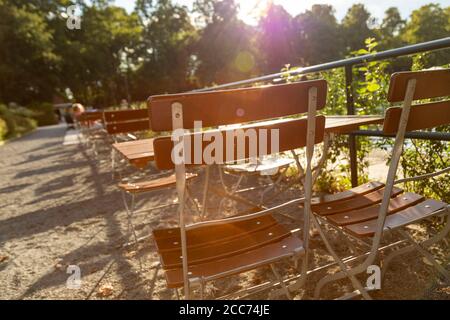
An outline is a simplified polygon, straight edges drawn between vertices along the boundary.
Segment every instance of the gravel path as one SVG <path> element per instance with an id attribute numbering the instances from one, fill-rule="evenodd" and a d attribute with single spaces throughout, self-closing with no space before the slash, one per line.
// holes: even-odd
<path id="1" fill-rule="evenodd" d="M 79 145 L 62 145 L 66 127 L 59 125 L 39 129 L 31 134 L 0 147 L 0 299 L 171 299 L 175 297 L 173 292 L 165 288 L 165 282 L 151 241 L 142 242 L 138 247 L 123 248 L 122 244 L 128 239 L 126 217 L 120 195 L 111 177 L 107 152 L 100 160 L 93 158 L 93 153 Z M 431 268 L 422 262 L 418 255 L 412 254 L 394 263 L 387 277 L 385 289 L 375 294 L 376 298 L 396 299 L 413 298 L 448 298 L 450 293 L 446 286 L 439 282 Z M 173 209 L 161 209 L 145 215 L 141 214 L 136 217 L 137 230 L 141 234 L 148 233 L 152 228 L 177 225 Z M 240 287 L 248 282 L 259 283 L 268 273 L 254 272 L 235 281 L 218 281 L 210 290 L 224 292 Z M 175 198 L 174 190 L 167 190 L 143 199 L 138 203 L 150 206 L 159 205 Z M 70 264 L 80 267 L 82 283 L 79 289 L 70 289 L 65 285 L 69 275 L 66 270 Z M 329 260 L 319 239 L 312 239 L 313 261 Z M 335 296 L 337 292 L 349 289 L 348 282 L 330 285 L 324 296 Z M 308 298 L 318 279 L 319 275 L 311 278 L 304 297 Z M 433 250 L 441 256 L 448 254 L 448 245 L 442 243 Z M 418 237 L 425 231 L 424 226 L 417 226 Z"/>

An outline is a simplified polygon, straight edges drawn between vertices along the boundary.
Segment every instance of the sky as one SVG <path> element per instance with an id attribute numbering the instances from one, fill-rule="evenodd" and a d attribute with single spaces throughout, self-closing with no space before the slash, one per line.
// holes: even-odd
<path id="1" fill-rule="evenodd" d="M 311 8 L 312 4 L 332 4 L 336 11 L 336 16 L 338 20 L 342 19 L 353 3 L 363 3 L 372 15 L 380 21 L 381 21 L 384 15 L 384 11 L 393 6 L 398 7 L 403 18 L 407 18 L 412 11 L 426 4 L 433 3 L 439 3 L 442 7 L 446 7 L 450 6 L 450 0 L 335 0 L 331 1 L 317 0 L 273 0 L 274 3 L 282 5 L 290 14 L 294 16 Z M 250 24 L 255 24 L 262 8 L 266 5 L 269 0 L 236 0 L 240 5 L 240 18 Z M 116 5 L 126 8 L 129 12 L 133 10 L 134 6 L 134 0 L 115 0 Z M 173 0 L 176 2 L 191 7 L 193 0 Z"/>

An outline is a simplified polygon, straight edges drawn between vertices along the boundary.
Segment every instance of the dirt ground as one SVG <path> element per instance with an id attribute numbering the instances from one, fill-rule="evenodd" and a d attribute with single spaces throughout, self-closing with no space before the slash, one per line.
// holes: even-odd
<path id="1" fill-rule="evenodd" d="M 147 240 L 136 246 L 122 247 L 129 239 L 126 215 L 116 183 L 112 180 L 108 153 L 104 152 L 99 159 L 79 144 L 62 145 L 66 127 L 60 125 L 41 128 L 25 137 L 0 146 L 0 299 L 176 299 L 175 293 L 165 288 L 165 279 L 151 240 Z M 443 282 L 431 266 L 425 263 L 418 253 L 409 253 L 395 260 L 386 275 L 381 291 L 371 293 L 375 299 L 450 299 L 450 285 Z M 208 284 L 207 290 L 209 297 L 222 295 L 271 278 L 269 270 L 265 269 Z M 134 219 L 139 235 L 148 234 L 152 228 L 176 226 L 177 222 L 175 207 L 154 210 L 148 213 L 138 213 Z M 143 196 L 137 201 L 140 206 L 151 207 L 165 204 L 176 199 L 174 190 L 166 190 Z M 311 265 L 333 261 L 318 236 L 312 238 Z M 327 299 L 333 298 L 353 290 L 349 282 L 344 280 L 327 285 L 320 297 Z M 313 274 L 309 279 L 305 289 L 296 293 L 294 298 L 311 300 L 315 284 L 327 272 L 335 272 L 335 268 Z M 449 238 L 435 245 L 431 250 L 444 266 L 449 269 Z M 77 265 L 81 272 L 81 286 L 77 289 L 67 288 L 68 265 Z M 279 215 L 281 221 L 294 228 L 302 224 L 301 211 L 295 207 L 284 212 L 295 219 L 289 219 Z M 435 225 L 423 224 L 414 226 L 412 232 L 416 238 L 423 238 Z M 200 198 L 203 180 L 201 175 L 193 187 L 194 195 Z M 345 254 L 347 247 L 336 235 L 334 239 L 339 253 Z M 292 273 L 292 268 L 288 263 L 279 265 L 282 274 Z M 219 199 L 211 197 L 209 210 L 214 213 Z M 264 299 L 268 297 L 267 291 L 251 297 Z M 298 191 L 292 190 L 285 197 L 294 197 Z M 283 201 L 279 197 L 273 204 Z"/>

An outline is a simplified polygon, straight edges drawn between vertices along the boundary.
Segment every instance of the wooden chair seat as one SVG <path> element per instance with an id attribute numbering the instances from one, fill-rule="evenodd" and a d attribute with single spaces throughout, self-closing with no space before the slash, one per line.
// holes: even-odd
<path id="1" fill-rule="evenodd" d="M 211 226 L 207 228 L 199 228 L 187 231 L 186 233 L 187 243 L 189 248 L 206 247 L 210 246 L 216 243 L 238 239 L 245 233 L 252 233 L 267 229 L 277 224 L 277 221 L 270 215 L 265 215 L 260 217 L 242 221 Z M 181 242 L 179 228 L 172 228 L 168 229 L 159 229 L 153 230 L 153 235 L 156 245 L 158 251 L 161 252 L 173 250 L 179 250 L 179 246 Z"/>
<path id="2" fill-rule="evenodd" d="M 364 208 L 336 214 L 327 216 L 327 220 L 336 225 L 341 226 L 362 222 L 378 218 L 380 203 L 378 203 Z M 405 209 L 416 204 L 425 200 L 423 196 L 413 193 L 407 193 L 401 194 L 391 199 L 388 210 L 388 214 L 392 214 Z"/>
<path id="3" fill-rule="evenodd" d="M 354 188 L 335 194 L 320 198 L 316 198 L 312 206 L 313 213 L 320 215 L 332 224 L 343 228 L 344 231 L 358 237 L 369 237 L 374 235 L 377 219 L 379 214 L 379 210 L 384 190 L 384 184 L 377 182 L 370 182 Z M 421 195 L 409 192 L 403 193 L 402 189 L 394 187 L 388 209 L 386 221 L 385 225 L 385 229 L 397 228 L 431 216 L 447 205 L 442 202 L 434 200 L 427 200 Z"/>
<path id="4" fill-rule="evenodd" d="M 199 278 L 208 281 L 214 280 L 244 272 L 263 266 L 268 265 L 281 259 L 290 257 L 304 253 L 303 242 L 294 235 L 290 235 L 282 239 L 259 247 L 251 250 L 236 254 L 199 264 L 189 265 L 188 270 L 189 278 Z M 183 286 L 183 272 L 181 267 L 172 269 L 165 270 L 166 281 L 169 288 L 175 288 Z M 189 249 L 188 254 L 189 257 Z"/>
<path id="5" fill-rule="evenodd" d="M 214 260 L 218 260 L 230 256 L 254 249 L 275 242 L 277 242 L 291 235 L 289 230 L 279 224 L 275 224 L 269 228 L 250 233 L 244 233 L 238 238 L 226 240 L 217 239 L 220 240 L 208 246 L 196 247 L 190 247 L 188 242 L 188 262 L 190 265 L 194 265 Z M 177 246 L 176 250 L 161 252 L 160 255 L 163 269 L 182 268 L 181 247 Z"/>
<path id="6" fill-rule="evenodd" d="M 282 258 L 303 253 L 303 243 L 287 229 L 281 225 L 270 215 L 259 217 L 232 223 L 225 223 L 213 226 L 202 227 L 187 231 L 189 277 L 194 278 L 202 278 L 211 280 L 247 271 L 257 267 L 269 264 Z M 183 285 L 182 259 L 180 231 L 177 227 L 170 229 L 153 230 L 154 238 L 169 288 L 175 288 Z"/>
<path id="7" fill-rule="evenodd" d="M 172 175 L 165 177 L 150 180 L 135 182 L 119 183 L 118 186 L 121 189 L 129 193 L 136 193 L 147 192 L 153 190 L 164 188 L 172 186 L 176 184 L 176 177 L 174 173 Z M 190 180 L 196 177 L 198 175 L 191 173 L 187 173 L 185 179 Z"/>
<path id="8" fill-rule="evenodd" d="M 439 210 L 444 209 L 447 205 L 446 203 L 431 199 L 429 199 L 390 215 L 387 216 L 385 221 L 384 230 L 394 229 L 411 224 L 439 213 Z M 350 225 L 344 227 L 344 230 L 355 236 L 360 238 L 373 236 L 375 234 L 375 230 L 377 223 L 377 218 L 372 220 Z"/>
<path id="9" fill-rule="evenodd" d="M 340 213 L 372 206 L 381 202 L 383 195 L 384 191 L 384 187 L 380 188 L 377 188 L 371 192 L 362 194 L 357 194 L 349 198 L 345 198 L 345 197 L 341 200 L 335 201 L 332 203 L 322 202 L 312 205 L 312 211 L 317 214 L 324 216 Z M 402 189 L 394 187 L 392 194 L 392 198 L 402 193 L 403 191 Z"/>
<path id="10" fill-rule="evenodd" d="M 385 187 L 383 183 L 376 181 L 372 181 L 374 182 L 369 182 L 347 190 L 333 194 L 328 194 L 313 198 L 312 201 L 313 206 L 318 205 L 324 203 L 330 204 L 338 201 L 350 199 L 358 195 L 363 195 L 374 191 L 383 187 Z"/>

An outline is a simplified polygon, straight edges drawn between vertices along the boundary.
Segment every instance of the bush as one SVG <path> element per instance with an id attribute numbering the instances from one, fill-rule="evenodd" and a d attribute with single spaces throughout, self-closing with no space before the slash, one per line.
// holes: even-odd
<path id="1" fill-rule="evenodd" d="M 6 138 L 11 138 L 18 137 L 30 131 L 34 130 L 37 126 L 37 120 L 30 118 L 36 115 L 32 111 L 26 108 L 21 107 L 9 108 L 4 105 L 0 105 L 0 117 L 5 121 L 7 128 L 7 133 Z"/>
<path id="2" fill-rule="evenodd" d="M 53 105 L 50 103 L 42 103 L 40 104 L 34 104 L 29 107 L 33 112 L 34 113 L 33 118 L 37 121 L 38 125 L 38 126 L 42 126 L 53 125 L 58 123 L 58 120 L 56 115 L 54 111 Z"/>
<path id="3" fill-rule="evenodd" d="M 8 127 L 6 121 L 4 119 L 0 118 L 0 141 L 3 141 L 5 138 L 8 132 Z"/>

